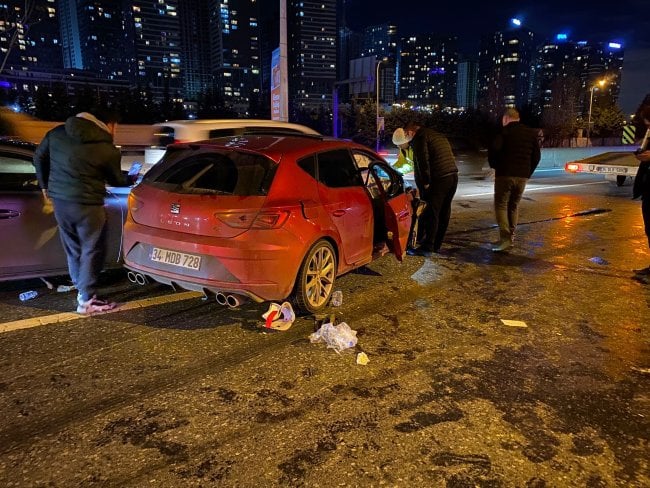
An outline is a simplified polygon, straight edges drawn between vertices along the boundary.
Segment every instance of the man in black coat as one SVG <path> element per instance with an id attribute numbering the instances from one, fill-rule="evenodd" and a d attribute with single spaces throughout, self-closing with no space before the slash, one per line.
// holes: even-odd
<path id="1" fill-rule="evenodd" d="M 650 247 L 650 140 L 650 104 L 643 107 L 639 113 L 641 120 L 645 125 L 647 129 L 646 133 L 640 148 L 636 152 L 636 157 L 639 162 L 639 167 L 634 181 L 633 192 L 633 199 L 641 197 L 643 201 L 641 205 L 645 231 Z M 646 268 L 634 270 L 634 279 L 650 285 L 650 265 Z"/>
<path id="2" fill-rule="evenodd" d="M 508 108 L 502 118 L 503 130 L 494 140 L 488 151 L 488 161 L 491 168 L 495 169 L 495 190 L 494 201 L 496 220 L 499 227 L 500 239 L 492 249 L 496 252 L 504 251 L 512 247 L 518 219 L 518 206 L 524 192 L 528 180 L 535 170 L 539 162 L 541 155 L 538 138 L 536 131 L 526 126 L 520 122 L 519 112 L 513 108 Z"/>
<path id="3" fill-rule="evenodd" d="M 77 303 L 77 313 L 90 314 L 109 310 L 115 307 L 115 303 L 110 303 L 97 297 L 98 279 L 104 263 L 106 216 L 104 201 L 107 183 L 113 186 L 129 186 L 133 182 L 121 172 L 121 153 L 113 144 L 113 128 L 89 113 L 83 112 L 67 119 L 64 125 L 59 125 L 48 132 L 35 151 L 34 161 L 37 177 L 45 199 L 53 202 L 55 218 L 58 224 L 62 243 L 67 257 L 68 268 L 72 281 L 78 290 Z"/>
<path id="4" fill-rule="evenodd" d="M 431 129 L 422 127 L 414 122 L 409 122 L 404 129 L 407 136 L 412 138 L 413 157 L 415 181 L 420 198 L 427 204 L 418 221 L 419 247 L 406 251 L 410 255 L 430 256 L 439 252 L 449 223 L 451 212 L 451 204 L 458 185 L 458 170 L 452 150 L 448 140 L 444 135 Z"/>

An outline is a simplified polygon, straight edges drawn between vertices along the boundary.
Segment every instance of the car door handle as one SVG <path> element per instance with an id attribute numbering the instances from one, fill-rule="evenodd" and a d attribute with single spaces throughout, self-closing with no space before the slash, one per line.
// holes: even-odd
<path id="1" fill-rule="evenodd" d="M 0 209 L 0 219 L 9 219 L 19 217 L 20 213 L 16 211 L 8 209 Z"/>
<path id="2" fill-rule="evenodd" d="M 339 209 L 332 212 L 332 215 L 336 217 L 340 217 L 346 214 L 346 210 Z"/>

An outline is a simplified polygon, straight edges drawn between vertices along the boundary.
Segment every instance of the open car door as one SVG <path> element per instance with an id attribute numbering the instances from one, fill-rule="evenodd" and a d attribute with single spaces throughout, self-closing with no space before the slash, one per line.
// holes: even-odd
<path id="1" fill-rule="evenodd" d="M 390 250 L 401 263 L 406 248 L 410 229 L 412 216 L 411 197 L 404 191 L 404 182 L 402 176 L 386 163 L 374 161 L 368 167 L 369 175 L 374 181 L 379 198 L 384 202 L 384 215 L 387 232 L 387 244 Z"/>

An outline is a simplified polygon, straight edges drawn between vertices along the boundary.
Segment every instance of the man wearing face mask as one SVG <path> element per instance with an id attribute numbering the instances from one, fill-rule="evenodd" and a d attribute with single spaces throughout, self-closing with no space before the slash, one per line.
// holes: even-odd
<path id="1" fill-rule="evenodd" d="M 427 204 L 419 219 L 418 231 L 420 242 L 419 247 L 406 251 L 410 255 L 423 256 L 427 257 L 439 252 L 443 242 L 451 215 L 451 206 L 458 184 L 458 172 L 451 146 L 447 138 L 443 134 L 431 129 L 423 127 L 413 121 L 408 123 L 404 129 L 407 137 L 411 137 L 411 145 L 413 149 L 414 175 L 420 198 Z"/>

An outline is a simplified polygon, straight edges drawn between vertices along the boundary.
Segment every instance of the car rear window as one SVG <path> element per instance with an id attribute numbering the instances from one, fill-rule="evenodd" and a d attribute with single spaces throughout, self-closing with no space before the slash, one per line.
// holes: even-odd
<path id="1" fill-rule="evenodd" d="M 183 157 L 181 152 L 169 151 L 155 170 L 148 172 L 143 181 L 162 187 L 168 190 L 181 193 L 212 193 L 239 196 L 258 196 L 267 194 L 277 166 L 274 162 L 261 155 L 232 151 L 225 153 L 211 152 L 191 155 Z"/>

